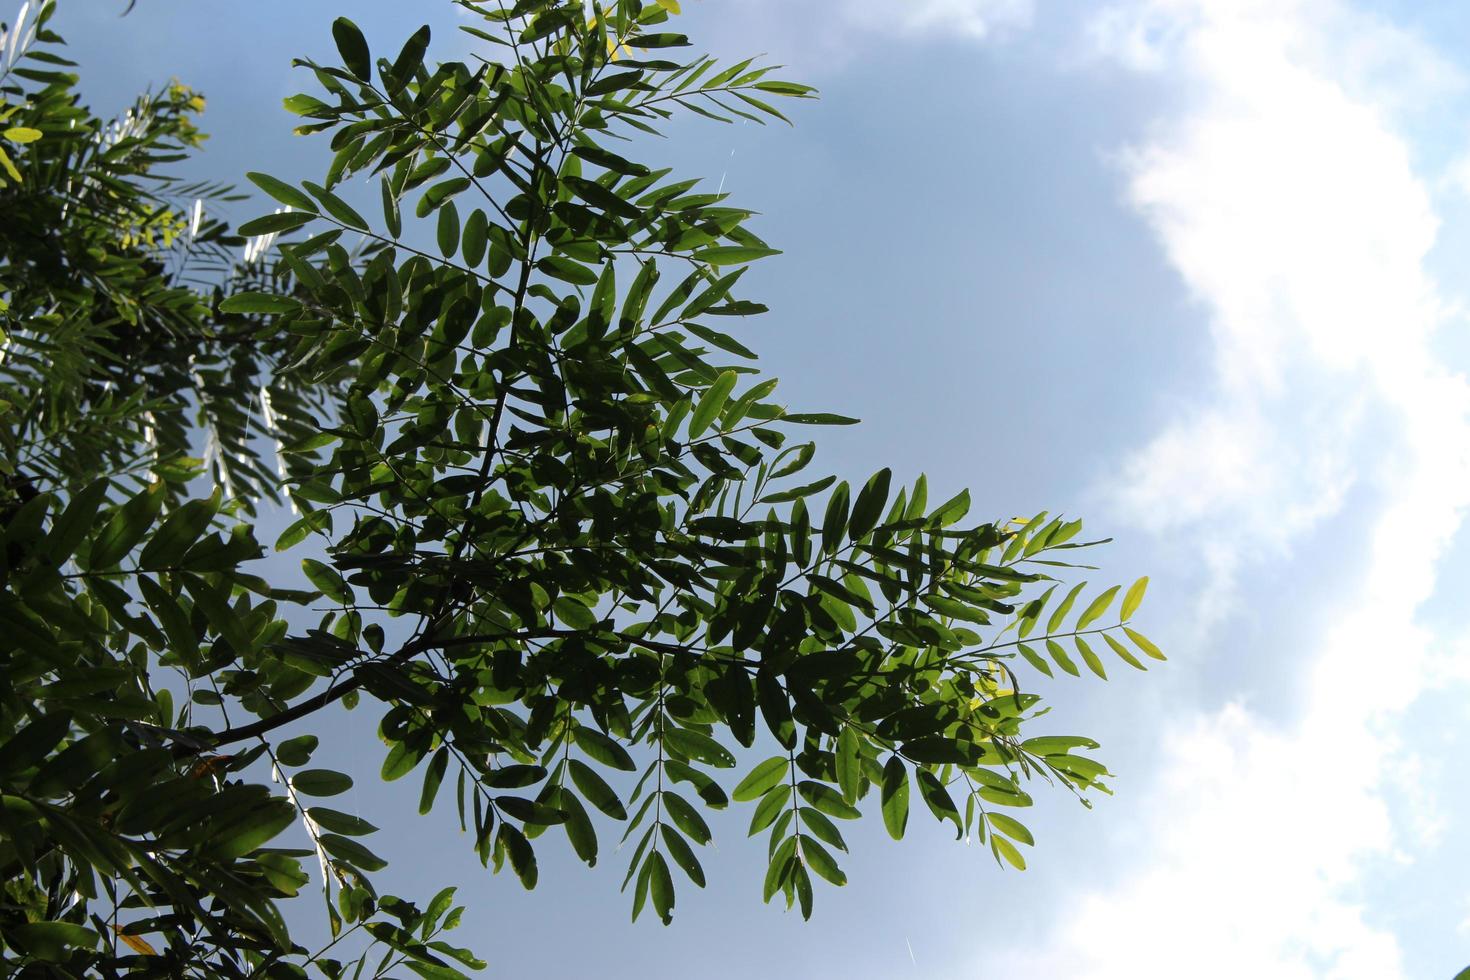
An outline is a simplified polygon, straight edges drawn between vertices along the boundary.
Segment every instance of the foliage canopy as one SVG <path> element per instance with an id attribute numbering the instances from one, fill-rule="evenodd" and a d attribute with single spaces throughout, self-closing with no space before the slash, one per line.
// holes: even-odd
<path id="1" fill-rule="evenodd" d="M 671 921 L 678 877 L 704 886 L 705 809 L 744 803 L 769 847 L 764 893 L 811 914 L 814 876 L 843 885 L 841 822 L 875 810 L 894 838 L 904 835 L 912 800 L 1019 869 L 1032 834 L 1007 809 L 1031 805 L 1028 776 L 1088 793 L 1107 775 L 1088 738 L 1029 734 L 1041 707 L 1027 677 L 1104 670 L 1103 648 L 1137 668 L 1160 652 L 1129 625 L 1147 582 L 1093 592 L 1059 583 L 1082 525 L 1042 514 L 1028 521 L 968 523 L 968 494 L 931 505 L 923 477 L 898 487 L 886 468 L 857 485 L 814 474 L 805 428 L 853 420 L 787 409 L 736 332 L 764 307 L 737 292 L 748 263 L 775 254 L 726 196 L 631 158 L 673 113 L 784 120 L 774 101 L 813 94 L 754 63 L 681 56 L 687 40 L 667 29 L 674 0 L 597 5 L 527 0 L 509 8 L 460 0 L 482 57 L 433 65 L 427 26 L 385 59 L 345 17 L 332 26 L 342 65 L 304 63 L 318 89 L 285 100 L 303 132 L 331 139 L 332 165 L 320 183 L 247 175 L 283 208 L 231 231 L 211 213 L 228 189 L 170 179 L 166 167 L 198 144 L 199 95 L 176 83 L 109 124 L 85 110 L 47 24 L 52 4 L 14 28 L 1 71 L 0 281 L 3 514 L 0 611 L 0 936 L 7 962 L 32 971 L 258 976 L 343 975 L 349 935 L 371 943 L 377 975 L 401 965 L 431 978 L 480 962 L 438 937 L 461 916 L 447 889 L 420 907 L 377 891 L 369 822 L 319 803 L 353 784 L 316 753 L 322 711 L 370 713 L 385 749 L 381 778 L 417 780 L 421 811 L 452 805 L 481 862 L 535 885 L 540 838 L 551 830 L 592 865 L 611 827 L 630 843 L 631 909 Z M 297 559 L 312 590 L 289 589 L 256 540 L 251 515 L 262 500 L 288 501 L 298 516 L 273 545 Z M 333 940 L 315 953 L 290 936 L 277 902 L 320 887 Z"/>

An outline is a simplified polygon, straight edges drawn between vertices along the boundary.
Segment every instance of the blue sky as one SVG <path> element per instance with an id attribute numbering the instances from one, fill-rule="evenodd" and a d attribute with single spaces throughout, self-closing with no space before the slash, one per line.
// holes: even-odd
<path id="1" fill-rule="evenodd" d="M 796 128 L 680 122 L 645 157 L 724 183 L 783 254 L 747 278 L 773 312 L 745 329 L 792 403 L 863 416 L 865 425 L 828 435 L 823 458 L 843 473 L 927 471 L 938 492 L 973 487 L 979 510 L 1002 518 L 1047 508 L 1079 515 L 1118 542 L 1098 555 L 1108 580 L 1154 576 L 1143 619 L 1173 660 L 1151 674 L 1049 683 L 1049 730 L 1099 738 L 1118 793 L 1087 812 L 1062 793 L 1039 792 L 1031 870 L 1017 875 L 923 822 L 897 845 L 874 823 L 850 833 L 849 886 L 821 892 L 813 921 L 759 903 L 762 852 L 743 838 L 744 814 L 717 820 L 708 891 L 682 890 L 674 926 L 628 922 L 615 853 L 590 872 L 547 838 L 537 892 L 483 872 L 449 818 L 411 819 L 414 792 L 372 782 L 381 754 L 366 717 L 340 726 L 329 747 L 365 776 L 350 803 L 382 826 L 391 886 L 414 896 L 452 879 L 471 906 L 462 935 L 503 975 L 730 978 L 774 970 L 819 977 L 1445 978 L 1470 961 L 1470 791 L 1466 785 L 1470 539 L 1460 528 L 1470 496 L 1470 295 L 1470 13 L 1458 2 L 1314 0 L 905 0 L 686 0 L 682 28 L 718 55 L 769 54 L 824 97 L 793 108 Z M 441 58 L 472 51 L 447 3 L 145 1 L 125 20 L 119 2 L 63 0 L 60 20 L 99 111 L 122 109 L 131 92 L 175 75 L 210 96 L 203 173 L 233 181 L 250 168 L 308 180 L 323 170 L 323 146 L 293 137 L 279 99 L 308 85 L 289 57 L 330 54 L 330 18 L 348 12 L 384 50 L 430 19 Z"/>

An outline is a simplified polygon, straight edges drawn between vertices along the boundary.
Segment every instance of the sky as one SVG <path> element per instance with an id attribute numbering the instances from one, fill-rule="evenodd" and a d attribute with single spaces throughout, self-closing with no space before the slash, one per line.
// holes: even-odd
<path id="1" fill-rule="evenodd" d="M 1039 786 L 1029 871 L 1016 874 L 922 820 L 896 845 L 874 819 L 853 830 L 846 888 L 820 890 L 813 921 L 758 900 L 764 856 L 738 813 L 716 820 L 707 892 L 681 889 L 674 925 L 630 924 L 616 853 L 589 871 L 547 838 L 536 892 L 482 871 L 448 816 L 411 817 L 412 792 L 372 784 L 381 753 L 368 725 L 341 724 L 327 746 L 364 775 L 349 803 L 382 826 L 388 885 L 411 897 L 453 880 L 470 907 L 459 937 L 491 961 L 490 975 L 731 978 L 772 972 L 855 978 L 1447 978 L 1470 962 L 1470 790 L 1462 776 L 1470 743 L 1470 535 L 1463 527 L 1470 481 L 1470 8 L 1450 0 L 904 0 L 685 0 L 680 26 L 702 48 L 730 58 L 764 52 L 823 96 L 793 107 L 794 128 L 678 121 L 644 157 L 723 185 L 784 255 L 758 265 L 746 282 L 773 311 L 742 334 L 794 405 L 861 416 L 865 425 L 825 434 L 822 458 L 843 474 L 927 472 L 937 498 L 968 485 L 982 514 L 1069 513 L 1116 541 L 1095 556 L 1109 581 L 1153 578 L 1140 621 L 1172 659 L 1148 674 L 1050 682 L 1047 733 L 1093 735 L 1118 779 L 1091 811 Z M 248 169 L 308 180 L 324 169 L 324 147 L 293 136 L 279 99 L 310 86 L 289 58 L 331 55 L 330 18 L 347 12 L 384 51 L 429 19 L 440 58 L 473 53 L 448 3 L 143 0 L 126 19 L 114 0 L 62 0 L 59 20 L 98 111 L 121 110 L 132 92 L 177 76 L 210 97 L 200 173 L 235 181 Z"/>

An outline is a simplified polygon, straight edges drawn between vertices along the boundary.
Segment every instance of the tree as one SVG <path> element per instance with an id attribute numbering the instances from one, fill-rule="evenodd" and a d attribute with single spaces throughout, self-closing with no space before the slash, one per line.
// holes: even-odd
<path id="1" fill-rule="evenodd" d="M 175 84 L 110 126 L 83 110 L 44 22 L 0 77 L 6 145 L 0 265 L 6 351 L 0 682 L 0 935 L 8 962 L 30 972 L 299 976 L 308 965 L 336 977 L 358 938 L 380 948 L 379 974 L 400 963 L 428 978 L 480 963 L 437 937 L 460 918 L 447 889 L 421 907 L 376 891 L 370 823 L 317 803 L 352 785 L 299 729 L 330 711 L 371 712 L 386 750 L 382 779 L 417 778 L 423 810 L 453 804 L 481 862 L 535 885 L 539 839 L 553 828 L 590 865 L 609 826 L 623 826 L 633 911 L 671 920 L 678 876 L 704 885 L 698 850 L 711 836 L 700 810 L 744 803 L 769 847 L 764 893 L 811 914 L 814 876 L 842 885 L 840 821 L 876 811 L 894 838 L 905 833 L 911 797 L 1018 869 L 1032 834 L 1004 809 L 1032 803 L 1023 782 L 1038 775 L 1081 794 L 1106 787 L 1089 738 L 1030 735 L 1041 700 L 1027 689 L 1033 672 L 1104 673 L 1102 645 L 1135 668 L 1161 653 L 1129 625 L 1147 582 L 1093 592 L 1059 583 L 1082 524 L 1041 514 L 1028 521 L 967 523 L 968 494 L 931 506 L 923 477 L 896 489 L 886 468 L 857 486 L 808 472 L 816 449 L 798 433 L 851 418 L 787 410 L 732 330 L 765 308 L 736 292 L 748 263 L 775 254 L 724 196 L 630 158 L 672 113 L 785 119 L 771 101 L 814 94 L 754 63 L 675 57 L 687 40 L 664 29 L 678 3 L 523 1 L 509 8 L 460 0 L 487 58 L 429 66 L 427 26 L 384 60 L 345 17 L 332 24 L 342 66 L 305 63 L 321 90 L 285 100 L 302 133 L 329 136 L 335 156 L 321 184 L 247 175 L 284 208 L 230 231 L 187 201 L 227 189 L 182 185 L 161 170 L 197 142 L 198 96 Z M 309 593 L 263 577 L 250 512 L 275 494 L 299 512 L 274 549 L 299 554 Z M 289 934 L 276 903 L 321 888 L 332 941 L 314 954 Z M 294 825 L 307 849 L 282 846 Z"/>

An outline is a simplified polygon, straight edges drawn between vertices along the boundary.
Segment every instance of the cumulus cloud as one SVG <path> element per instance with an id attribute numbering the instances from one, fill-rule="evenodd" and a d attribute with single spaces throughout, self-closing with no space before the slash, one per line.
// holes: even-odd
<path id="1" fill-rule="evenodd" d="M 1470 500 L 1470 388 L 1437 360 L 1431 340 L 1446 307 L 1423 265 L 1437 230 L 1430 199 L 1391 116 L 1406 90 L 1446 81 L 1422 66 L 1443 64 L 1405 33 L 1330 0 L 1148 0 L 1111 9 L 1094 22 L 1092 33 L 1107 57 L 1135 69 L 1163 73 L 1190 92 L 1188 108 L 1123 157 L 1132 201 L 1207 317 L 1217 370 L 1215 384 L 1136 454 L 1109 494 L 1125 519 L 1202 543 L 1213 575 L 1207 602 L 1213 622 L 1230 616 L 1237 572 L 1264 559 L 1290 560 L 1303 535 L 1329 521 L 1353 539 L 1339 551 L 1358 565 L 1343 594 L 1325 597 L 1334 625 L 1309 651 L 1281 651 L 1282 657 L 1311 658 L 1297 710 L 1287 722 L 1271 722 L 1239 704 L 1176 719 L 1165 734 L 1166 762 L 1138 812 L 1149 814 L 1148 848 L 1125 879 L 1076 899 L 1080 906 L 1041 951 L 1017 952 L 1002 974 L 1079 977 L 1391 978 L 1405 975 L 1398 939 L 1365 910 L 1362 874 L 1371 862 L 1409 856 L 1437 833 L 1437 820 L 1396 821 L 1384 790 L 1427 798 L 1393 726 L 1396 719 L 1430 683 L 1437 638 L 1416 622 L 1416 609 L 1434 593 L 1438 564 Z M 1339 520 L 1345 499 L 1354 494 L 1374 505 L 1365 528 Z"/>

